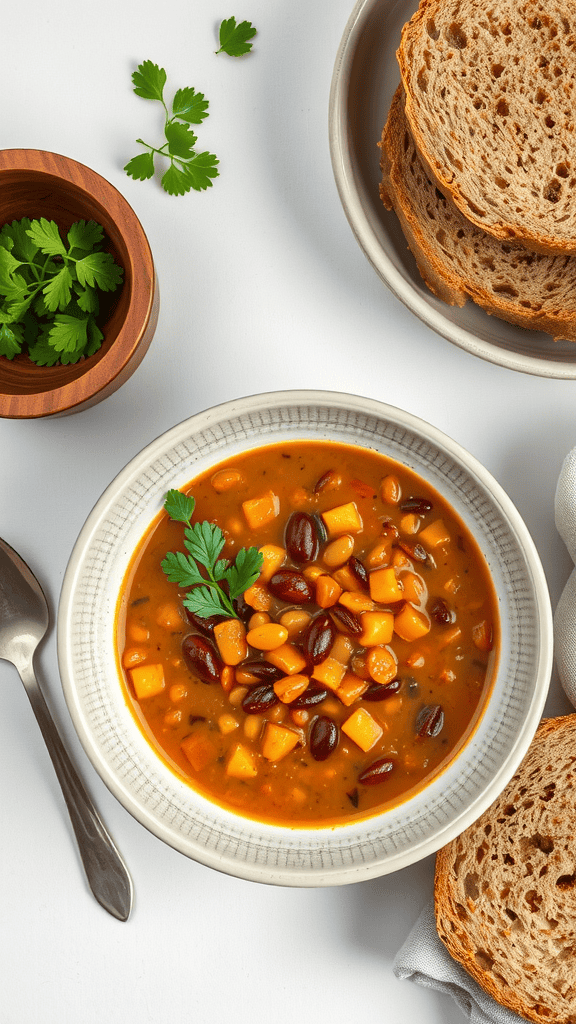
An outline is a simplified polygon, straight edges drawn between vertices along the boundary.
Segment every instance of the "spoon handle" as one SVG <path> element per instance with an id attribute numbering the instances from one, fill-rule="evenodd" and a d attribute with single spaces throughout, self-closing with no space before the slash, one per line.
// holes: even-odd
<path id="1" fill-rule="evenodd" d="M 118 919 L 124 921 L 128 919 L 132 904 L 132 882 L 126 867 L 75 769 L 63 744 L 39 685 L 31 661 L 17 667 L 20 674 L 54 766 L 66 802 L 82 860 L 90 887 L 97 901 L 111 914 Z"/>

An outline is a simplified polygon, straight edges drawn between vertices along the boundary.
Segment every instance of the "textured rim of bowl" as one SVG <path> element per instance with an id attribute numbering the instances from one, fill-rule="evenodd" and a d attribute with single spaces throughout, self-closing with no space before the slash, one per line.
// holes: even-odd
<path id="1" fill-rule="evenodd" d="M 345 884 L 380 876 L 407 866 L 435 852 L 470 825 L 497 797 L 516 771 L 528 748 L 541 718 L 550 680 L 552 661 L 552 615 L 545 576 L 533 541 L 519 513 L 504 491 L 487 470 L 461 446 L 436 428 L 411 414 L 375 400 L 345 394 L 310 390 L 279 392 L 251 396 L 222 404 L 194 415 L 167 431 L 147 446 L 129 462 L 105 490 L 85 522 L 70 557 L 63 584 L 58 615 L 58 657 L 64 693 L 70 714 L 84 750 L 106 785 L 129 812 L 153 834 L 192 859 L 216 869 L 241 878 L 272 884 L 306 887 Z M 493 504 L 512 529 L 524 556 L 532 583 L 539 644 L 528 711 L 505 758 L 485 789 L 467 809 L 433 835 L 414 844 L 410 849 L 371 863 L 351 863 L 345 866 L 322 862 L 322 868 L 301 870 L 282 864 L 269 865 L 235 858 L 225 845 L 224 852 L 209 851 L 199 843 L 191 851 L 189 838 L 172 834 L 129 791 L 102 755 L 75 687 L 70 631 L 76 584 L 81 577 L 83 564 L 101 522 L 127 486 L 166 452 L 194 433 L 210 432 L 221 423 L 245 414 L 256 416 L 271 413 L 286 405 L 329 408 L 387 421 L 424 439 L 465 467 L 466 471 L 489 494 Z M 327 836 L 326 851 L 329 859 L 329 833 L 339 829 L 285 830 L 296 836 L 293 845 L 297 848 L 299 835 Z M 250 828 L 253 822 L 232 814 L 236 826 Z M 360 823 L 360 828 L 376 823 L 374 816 Z"/>
<path id="2" fill-rule="evenodd" d="M 32 171 L 69 182 L 86 195 L 92 195 L 76 177 L 76 171 L 82 179 L 87 175 L 93 178 L 102 194 L 98 201 L 117 222 L 119 231 L 124 238 L 126 225 L 136 238 L 138 251 L 132 246 L 126 246 L 132 273 L 132 295 L 126 318 L 114 342 L 104 356 L 81 376 L 85 392 L 79 400 L 77 393 L 77 382 L 73 381 L 53 390 L 18 396 L 19 404 L 25 407 L 27 398 L 32 403 L 38 395 L 49 395 L 53 409 L 44 412 L 24 411 L 10 414 L 10 418 L 41 418 L 73 410 L 76 405 L 93 404 L 95 398 L 123 373 L 133 359 L 157 306 L 157 289 L 154 275 L 151 281 L 141 271 L 140 264 L 134 261 L 143 255 L 147 256 L 153 269 L 153 258 L 147 237 L 136 213 L 119 190 L 95 170 L 69 157 L 49 151 L 30 149 L 2 150 L 2 159 L 10 161 L 9 166 L 0 166 L 0 170 Z M 51 173 L 39 158 L 54 157 L 66 164 L 66 171 L 59 167 Z M 144 318 L 136 317 L 140 296 L 146 312 Z M 12 399 L 13 395 L 1 392 L 0 401 Z"/>
<path id="3" fill-rule="evenodd" d="M 348 95 L 351 69 L 356 47 L 373 10 L 381 4 L 383 0 L 358 0 L 346 25 L 334 65 L 329 98 L 329 144 L 333 171 L 340 199 L 354 236 L 374 269 L 396 297 L 427 326 L 447 340 L 470 353 L 487 361 L 508 369 L 539 376 L 562 379 L 576 379 L 576 357 L 573 364 L 565 364 L 505 350 L 455 324 L 432 306 L 413 289 L 394 265 L 382 248 L 365 212 L 363 201 L 357 185 L 354 164 L 350 151 L 348 121 Z"/>

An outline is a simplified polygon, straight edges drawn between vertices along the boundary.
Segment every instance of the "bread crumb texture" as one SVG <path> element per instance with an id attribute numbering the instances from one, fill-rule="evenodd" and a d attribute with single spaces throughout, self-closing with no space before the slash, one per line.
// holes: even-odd
<path id="1" fill-rule="evenodd" d="M 495 803 L 465 832 L 437 854 L 435 882 L 435 905 L 438 934 L 450 953 L 492 997 L 530 1021 L 552 1024 L 576 1024 L 576 714 L 543 721 L 518 772 Z"/>
<path id="2" fill-rule="evenodd" d="M 498 239 L 518 238 L 535 251 L 546 253 L 576 253 L 576 122 L 576 11 L 573 0 L 505 0 L 485 5 L 466 0 L 424 0 L 403 31 L 398 57 L 406 97 L 406 114 L 417 146 L 436 184 L 470 220 Z"/>
<path id="3" fill-rule="evenodd" d="M 487 312 L 522 327 L 547 332 L 557 339 L 576 340 L 576 257 L 537 254 L 515 241 L 500 241 L 469 221 L 449 198 L 445 197 L 430 178 L 417 150 L 405 116 L 403 90 L 400 86 L 394 97 L 381 140 L 383 178 L 381 186 L 381 197 L 386 207 L 394 209 L 422 276 L 433 293 L 452 305 L 462 306 L 469 297 Z"/>

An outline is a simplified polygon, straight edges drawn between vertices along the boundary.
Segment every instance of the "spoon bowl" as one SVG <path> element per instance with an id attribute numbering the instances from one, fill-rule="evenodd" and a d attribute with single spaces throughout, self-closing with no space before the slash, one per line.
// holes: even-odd
<path id="1" fill-rule="evenodd" d="M 34 655 L 49 626 L 49 612 L 46 598 L 38 581 L 24 561 L 5 541 L 0 538 L 0 658 L 15 665 L 25 687 L 56 771 L 69 812 L 89 884 L 96 899 L 107 911 L 119 920 L 128 920 L 132 902 L 132 883 L 124 863 L 100 818 L 64 747 L 37 680 L 34 669 Z"/>

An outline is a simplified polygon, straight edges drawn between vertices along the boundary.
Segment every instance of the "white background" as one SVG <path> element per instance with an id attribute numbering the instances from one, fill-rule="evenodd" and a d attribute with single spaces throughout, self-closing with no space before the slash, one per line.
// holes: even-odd
<path id="1" fill-rule="evenodd" d="M 309 387 L 358 393 L 396 405 L 435 424 L 471 451 L 505 488 L 527 523 L 542 558 L 554 605 L 572 568 L 553 521 L 553 494 L 562 459 L 576 442 L 576 383 L 526 376 L 480 361 L 432 333 L 392 296 L 361 254 L 341 208 L 331 170 L 326 127 L 332 65 L 353 0 L 256 0 L 230 9 L 210 0 L 101 0 L 91 4 L 69 0 L 3 5 L 0 146 L 54 150 L 88 164 L 117 186 L 137 212 L 150 241 L 162 290 L 157 334 L 141 367 L 119 392 L 91 410 L 57 420 L 0 421 L 0 534 L 23 555 L 44 585 L 54 617 L 67 559 L 88 512 L 111 479 L 143 447 L 170 426 L 213 404 L 256 392 Z M 23 689 L 12 666 L 1 662 L 2 712 L 0 716 L 0 1024 L 91 1024 L 315 1022 L 456 1024 L 464 1017 L 449 999 L 394 979 L 391 961 L 432 890 L 433 858 L 383 879 L 343 887 L 305 890 L 267 887 L 218 874 L 181 856 L 144 830 L 112 797 L 92 770 L 73 731 L 59 685 L 53 628 L 38 660 L 48 699 L 81 772 L 132 873 L 137 898 L 129 923 L 118 923 L 95 903 L 86 885 L 62 798 Z M 160 138 L 160 108 L 132 94 L 130 74 L 146 58 L 168 69 L 168 98 L 177 88 L 192 85 L 210 99 L 210 117 L 198 130 L 202 147 L 219 155 L 221 175 L 206 193 L 171 198 L 154 182 L 133 182 L 121 169 L 140 149 L 133 140 Z M 215 55 L 217 24 L 231 14 L 251 20 L 259 30 L 253 53 L 241 60 Z M 547 710 L 558 714 L 569 708 L 554 678 Z"/>

